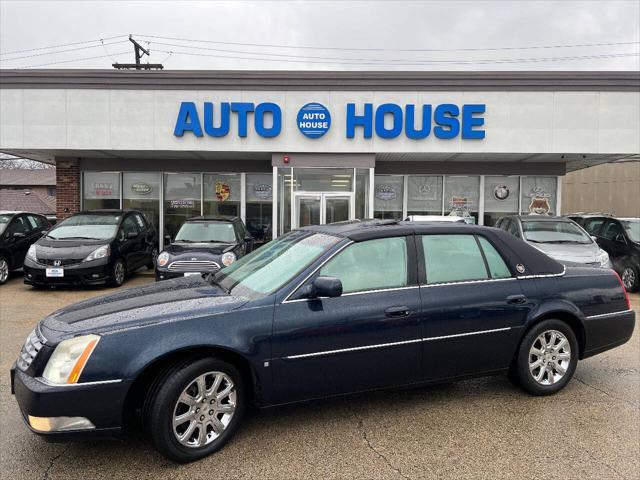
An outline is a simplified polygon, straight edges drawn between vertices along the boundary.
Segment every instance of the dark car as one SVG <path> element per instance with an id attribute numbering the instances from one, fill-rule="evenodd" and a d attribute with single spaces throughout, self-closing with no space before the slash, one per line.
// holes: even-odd
<path id="1" fill-rule="evenodd" d="M 248 233 L 241 219 L 236 217 L 208 216 L 199 216 L 187 220 L 180 228 L 176 235 L 174 242 L 167 246 L 159 255 L 156 264 L 156 280 L 161 280 L 198 274 L 215 272 L 226 266 L 230 265 L 253 249 L 253 238 Z"/>
<path id="2" fill-rule="evenodd" d="M 0 211 L 0 286 L 8 280 L 10 272 L 22 267 L 26 254 L 32 244 L 36 242 L 50 227 L 49 221 L 42 215 L 26 212 Z"/>
<path id="3" fill-rule="evenodd" d="M 157 252 L 157 233 L 141 212 L 133 210 L 97 210 L 79 213 L 59 222 L 29 249 L 24 264 L 24 283 L 35 287 L 65 285 L 103 285 L 107 284 L 118 287 L 122 285 L 127 275 L 144 266 L 153 268 Z"/>
<path id="4" fill-rule="evenodd" d="M 580 360 L 628 342 L 634 329 L 635 315 L 616 272 L 600 268 L 566 267 L 502 230 L 465 224 L 380 221 L 367 221 L 308 227 L 288 233 L 212 275 L 169 280 L 127 290 L 69 306 L 46 317 L 29 336 L 11 372 L 12 388 L 29 429 L 42 435 L 117 434 L 140 421 L 161 453 L 181 463 L 198 459 L 221 448 L 237 428 L 248 404 L 264 407 L 369 390 L 444 381 L 507 372 L 531 395 L 555 394 L 569 382 Z"/>
<path id="5" fill-rule="evenodd" d="M 574 214 L 568 216 L 578 223 L 590 234 L 595 238 L 600 247 L 608 253 L 614 268 L 621 277 L 627 291 L 636 293 L 640 288 L 640 218 L 620 218 L 605 214 Z"/>

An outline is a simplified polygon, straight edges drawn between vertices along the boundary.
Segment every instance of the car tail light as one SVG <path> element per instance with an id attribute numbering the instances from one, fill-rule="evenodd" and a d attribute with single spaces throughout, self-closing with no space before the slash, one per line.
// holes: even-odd
<path id="1" fill-rule="evenodd" d="M 628 310 L 631 310 L 630 298 L 626 289 L 619 274 L 618 273 L 614 271 L 614 272 L 623 291 L 625 295 L 625 298 Z"/>

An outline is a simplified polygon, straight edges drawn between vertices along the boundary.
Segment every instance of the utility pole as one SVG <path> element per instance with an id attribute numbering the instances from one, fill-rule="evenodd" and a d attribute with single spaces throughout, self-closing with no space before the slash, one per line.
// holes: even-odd
<path id="1" fill-rule="evenodd" d="M 152 64 L 148 63 L 144 64 L 140 62 L 143 55 L 150 56 L 150 52 L 139 44 L 137 41 L 132 38 L 132 35 L 129 35 L 129 39 L 133 44 L 134 48 L 135 60 L 135 64 L 115 63 L 111 65 L 116 69 L 124 69 L 147 70 L 162 69 L 164 68 L 162 64 Z"/>

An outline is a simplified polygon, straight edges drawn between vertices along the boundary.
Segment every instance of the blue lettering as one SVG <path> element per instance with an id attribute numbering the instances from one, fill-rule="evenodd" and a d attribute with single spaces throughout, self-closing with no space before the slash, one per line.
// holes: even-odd
<path id="1" fill-rule="evenodd" d="M 406 105 L 405 130 L 406 136 L 411 139 L 423 139 L 429 136 L 431 128 L 432 105 L 422 105 L 422 126 L 420 130 L 415 129 L 415 105 Z"/>
<path id="2" fill-rule="evenodd" d="M 189 131 L 193 132 L 195 136 L 202 137 L 203 135 L 202 129 L 195 104 L 192 102 L 181 102 L 180 108 L 174 131 L 174 135 L 177 136 L 182 137 L 185 132 Z"/>
<path id="3" fill-rule="evenodd" d="M 485 104 L 469 104 L 463 105 L 462 112 L 462 139 L 481 139 L 485 138 L 485 131 L 481 129 L 475 130 L 472 128 L 476 126 L 480 127 L 484 125 L 484 118 L 480 118 L 474 117 L 474 114 L 483 114 L 485 111 Z"/>
<path id="4" fill-rule="evenodd" d="M 355 114 L 355 104 L 351 103 L 347 103 L 346 120 L 346 134 L 347 138 L 354 138 L 356 126 L 362 126 L 364 130 L 364 138 L 372 138 L 373 108 L 372 104 L 368 103 L 364 104 L 364 115 L 360 116 Z"/>
<path id="5" fill-rule="evenodd" d="M 452 104 L 442 104 L 437 106 L 434 113 L 434 122 L 439 125 L 433 128 L 433 130 L 436 137 L 442 139 L 449 139 L 454 138 L 459 134 L 460 126 L 458 118 L 459 112 L 459 106 Z"/>
<path id="6" fill-rule="evenodd" d="M 401 107 L 395 104 L 388 103 L 380 105 L 376 110 L 375 121 L 375 129 L 378 136 L 382 138 L 394 138 L 399 136 L 402 132 L 403 114 Z M 393 125 L 391 129 L 385 129 L 385 115 L 392 115 Z"/>
<path id="7" fill-rule="evenodd" d="M 280 107 L 276 104 L 267 102 L 259 104 L 255 109 L 255 130 L 261 137 L 270 138 L 278 136 L 281 130 L 281 116 L 282 116 Z M 264 116 L 267 112 L 272 114 L 272 125 L 269 129 L 264 126 Z"/>
<path id="8" fill-rule="evenodd" d="M 247 136 L 247 117 L 249 113 L 254 111 L 254 104 L 246 102 L 231 102 L 231 111 L 237 112 L 238 116 L 238 136 L 243 138 Z"/>
<path id="9" fill-rule="evenodd" d="M 213 104 L 209 102 L 204 102 L 204 129 L 207 135 L 214 137 L 223 137 L 227 135 L 229 131 L 230 121 L 230 106 L 228 102 L 221 103 L 221 112 L 220 127 L 213 127 L 213 116 L 214 108 Z"/>

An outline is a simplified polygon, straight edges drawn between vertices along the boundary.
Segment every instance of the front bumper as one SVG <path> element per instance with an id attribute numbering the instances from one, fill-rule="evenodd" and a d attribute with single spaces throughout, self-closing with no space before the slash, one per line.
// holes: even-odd
<path id="1" fill-rule="evenodd" d="M 31 431 L 40 435 L 58 437 L 73 437 L 89 435 L 118 435 L 122 428 L 123 406 L 131 381 L 124 380 L 68 385 L 52 385 L 39 378 L 33 378 L 14 366 L 11 370 L 11 391 L 15 396 L 24 420 Z M 52 431 L 44 432 L 33 427 L 28 420 L 29 416 L 34 417 L 54 418 L 63 417 L 81 417 L 89 420 L 95 428 L 76 430 Z"/>
<path id="2" fill-rule="evenodd" d="M 81 263 L 76 265 L 64 266 L 64 277 L 46 277 L 46 266 L 38 264 L 32 261 L 26 261 L 23 267 L 24 275 L 24 283 L 30 285 L 46 286 L 63 285 L 103 285 L 109 282 L 111 277 L 111 269 L 109 263 L 96 264 L 92 262 Z"/>

